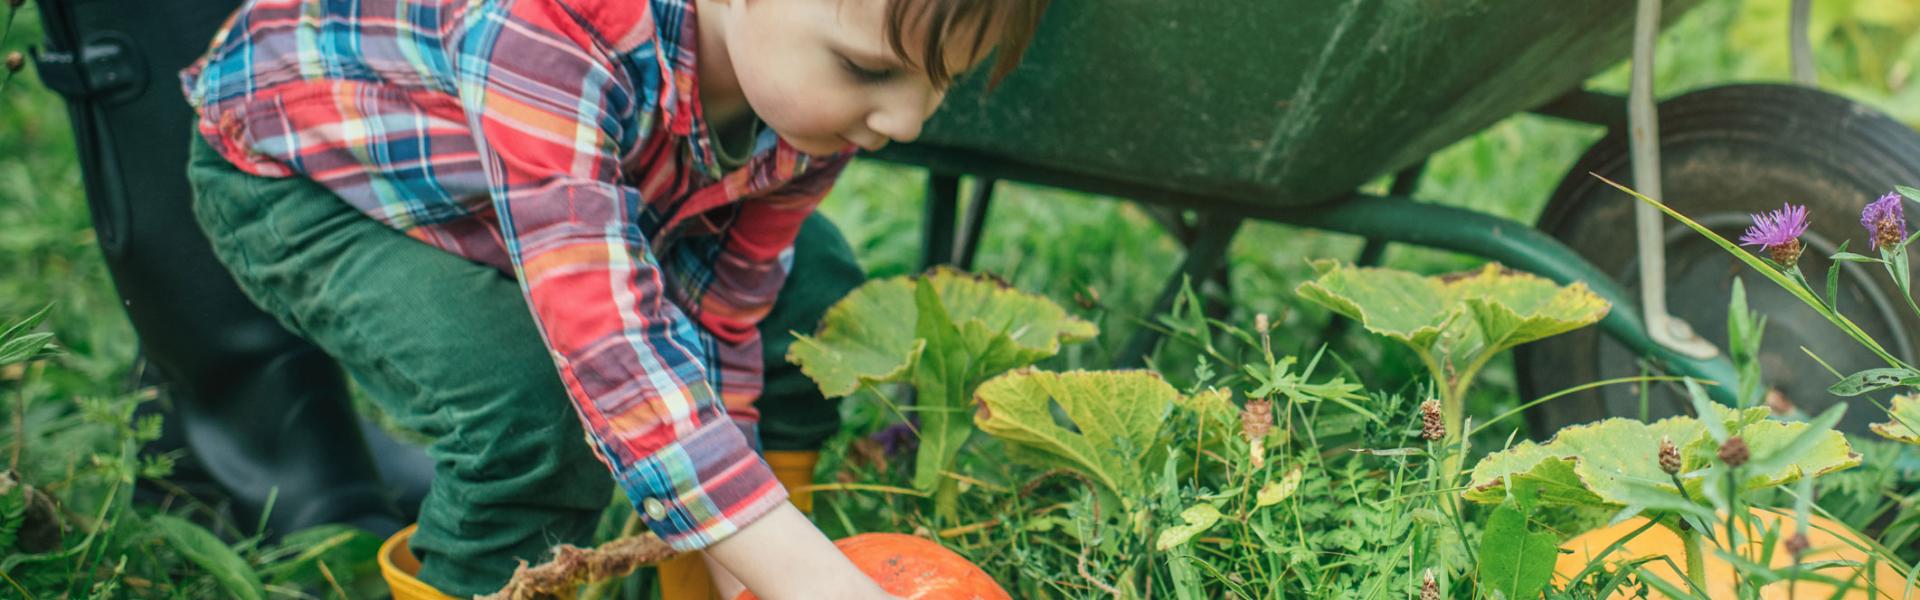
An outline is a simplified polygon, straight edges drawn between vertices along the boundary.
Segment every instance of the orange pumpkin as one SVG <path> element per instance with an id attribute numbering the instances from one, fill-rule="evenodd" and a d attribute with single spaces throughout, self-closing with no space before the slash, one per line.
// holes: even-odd
<path id="1" fill-rule="evenodd" d="M 1871 548 L 1874 544 L 1846 525 L 1810 514 L 1807 534 L 1809 548 L 1802 561 L 1852 560 L 1866 565 L 1870 553 L 1859 548 Z M 1617 525 L 1587 532 L 1567 541 L 1556 564 L 1556 583 L 1563 585 L 1591 562 L 1591 558 L 1646 523 L 1644 518 L 1635 517 Z M 1647 556 L 1670 556 L 1672 564 L 1684 568 L 1686 561 L 1684 542 L 1668 528 L 1657 525 L 1639 534 L 1605 557 L 1609 565 Z M 1871 574 L 1862 573 L 1854 589 L 1839 597 L 1849 600 L 1898 600 L 1908 597 L 1920 599 L 1920 591 L 1907 591 L 1905 575 L 1884 561 L 1878 561 Z M 1823 583 L 1802 580 L 1790 587 L 1785 581 L 1761 588 L 1762 600 L 1784 600 L 1804 598 L 1827 599 L 1833 597 L 1834 587 Z M 1792 515 L 1770 510 L 1754 510 L 1755 519 L 1770 529 L 1782 529 L 1781 541 L 1772 556 L 1771 567 L 1789 567 L 1794 562 L 1783 541 L 1796 527 Z M 1714 598 L 1733 598 L 1733 567 L 1710 553 L 1704 560 L 1708 596 Z M 1643 564 L 1642 569 L 1685 590 L 1685 578 L 1666 561 L 1656 560 Z M 1854 576 L 1859 567 L 1831 566 L 1817 570 L 1820 574 L 1844 581 Z M 1744 534 L 1751 540 L 1742 555 L 1756 557 L 1760 555 L 1759 529 Z M 1623 586 L 1612 598 L 1633 598 L 1637 590 Z M 1667 597 L 1649 586 L 1647 599 L 1662 600 Z M 1725 525 L 1718 527 L 1715 536 L 1724 536 Z M 1870 585 L 1875 593 L 1859 588 Z"/>
<path id="2" fill-rule="evenodd" d="M 964 558 L 932 541 L 910 535 L 886 533 L 868 533 L 837 540 L 835 544 L 854 564 L 875 581 L 887 592 L 906 600 L 1011 600 L 1010 595 L 982 570 Z M 758 600 L 750 590 L 738 596 L 735 600 Z"/>

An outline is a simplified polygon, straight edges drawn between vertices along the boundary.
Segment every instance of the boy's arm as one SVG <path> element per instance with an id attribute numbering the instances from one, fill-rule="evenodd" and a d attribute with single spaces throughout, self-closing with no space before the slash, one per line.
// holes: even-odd
<path id="1" fill-rule="evenodd" d="M 567 7 L 551 0 L 510 0 L 476 5 L 458 59 L 460 97 L 476 136 L 506 245 L 526 297 L 595 450 L 607 462 L 649 528 L 679 551 L 701 549 L 786 504 L 787 494 L 730 419 L 708 380 L 695 324 L 665 296 L 660 270 L 634 220 L 643 204 L 635 188 L 619 184 L 622 135 L 631 144 L 641 107 L 648 104 L 620 73 L 598 41 L 605 32 L 588 30 Z M 605 10 L 648 10 L 646 3 L 632 2 Z M 632 27 L 652 27 L 650 19 L 632 18 Z"/>

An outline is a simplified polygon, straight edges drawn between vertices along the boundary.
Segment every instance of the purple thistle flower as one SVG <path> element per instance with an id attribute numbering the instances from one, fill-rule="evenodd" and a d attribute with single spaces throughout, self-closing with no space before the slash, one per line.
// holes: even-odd
<path id="1" fill-rule="evenodd" d="M 1746 230 L 1740 239 L 1742 245 L 1763 247 L 1776 262 L 1789 266 L 1796 262 L 1803 249 L 1798 239 L 1808 228 L 1807 209 L 1803 206 L 1785 204 L 1781 210 L 1765 213 L 1752 214 L 1754 225 Z"/>
<path id="2" fill-rule="evenodd" d="M 905 422 L 893 424 L 870 436 L 871 439 L 882 444 L 886 456 L 891 457 L 916 450 L 919 442 L 918 436 L 915 431 L 918 421 L 916 416 L 910 418 L 912 424 Z"/>
<path id="3" fill-rule="evenodd" d="M 1866 206 L 1862 213 L 1861 224 L 1869 233 L 1873 249 L 1891 248 L 1898 245 L 1907 235 L 1901 194 L 1890 192 Z"/>

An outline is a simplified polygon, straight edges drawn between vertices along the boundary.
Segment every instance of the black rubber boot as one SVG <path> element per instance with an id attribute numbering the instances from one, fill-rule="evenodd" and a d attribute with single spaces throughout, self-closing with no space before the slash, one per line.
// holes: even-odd
<path id="1" fill-rule="evenodd" d="M 185 173 L 193 115 L 181 92 L 177 72 L 205 51 L 214 32 L 239 4 L 239 0 L 38 0 L 47 40 L 34 56 L 41 79 L 67 100 L 98 240 L 145 357 L 161 385 L 162 402 L 150 409 L 165 413 L 168 433 L 152 450 L 187 449 L 175 479 L 188 490 L 211 490 L 223 495 L 242 534 L 251 534 L 277 487 L 267 523 L 269 538 L 321 523 L 352 523 L 385 537 L 412 521 L 432 475 L 431 463 L 420 450 L 393 441 L 355 416 L 341 370 L 331 359 L 253 306 L 215 259 L 191 212 L 191 192 Z M 382 469 L 393 486 L 382 485 Z"/>

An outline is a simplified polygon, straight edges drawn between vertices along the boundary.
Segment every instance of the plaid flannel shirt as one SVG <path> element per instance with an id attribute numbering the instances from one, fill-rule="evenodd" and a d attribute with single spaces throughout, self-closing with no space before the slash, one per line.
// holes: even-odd
<path id="1" fill-rule="evenodd" d="M 357 208 L 420 241 L 515 274 L 590 440 L 652 530 L 680 551 L 704 548 L 772 510 L 787 497 L 751 440 L 763 368 L 756 324 L 766 315 L 788 273 L 795 234 L 852 153 L 810 157 L 763 131 L 746 166 L 722 174 L 698 103 L 693 0 L 251 0 L 220 30 L 208 55 L 181 73 L 183 86 L 200 115 L 198 131 L 235 166 L 254 175 L 313 178 Z"/>

